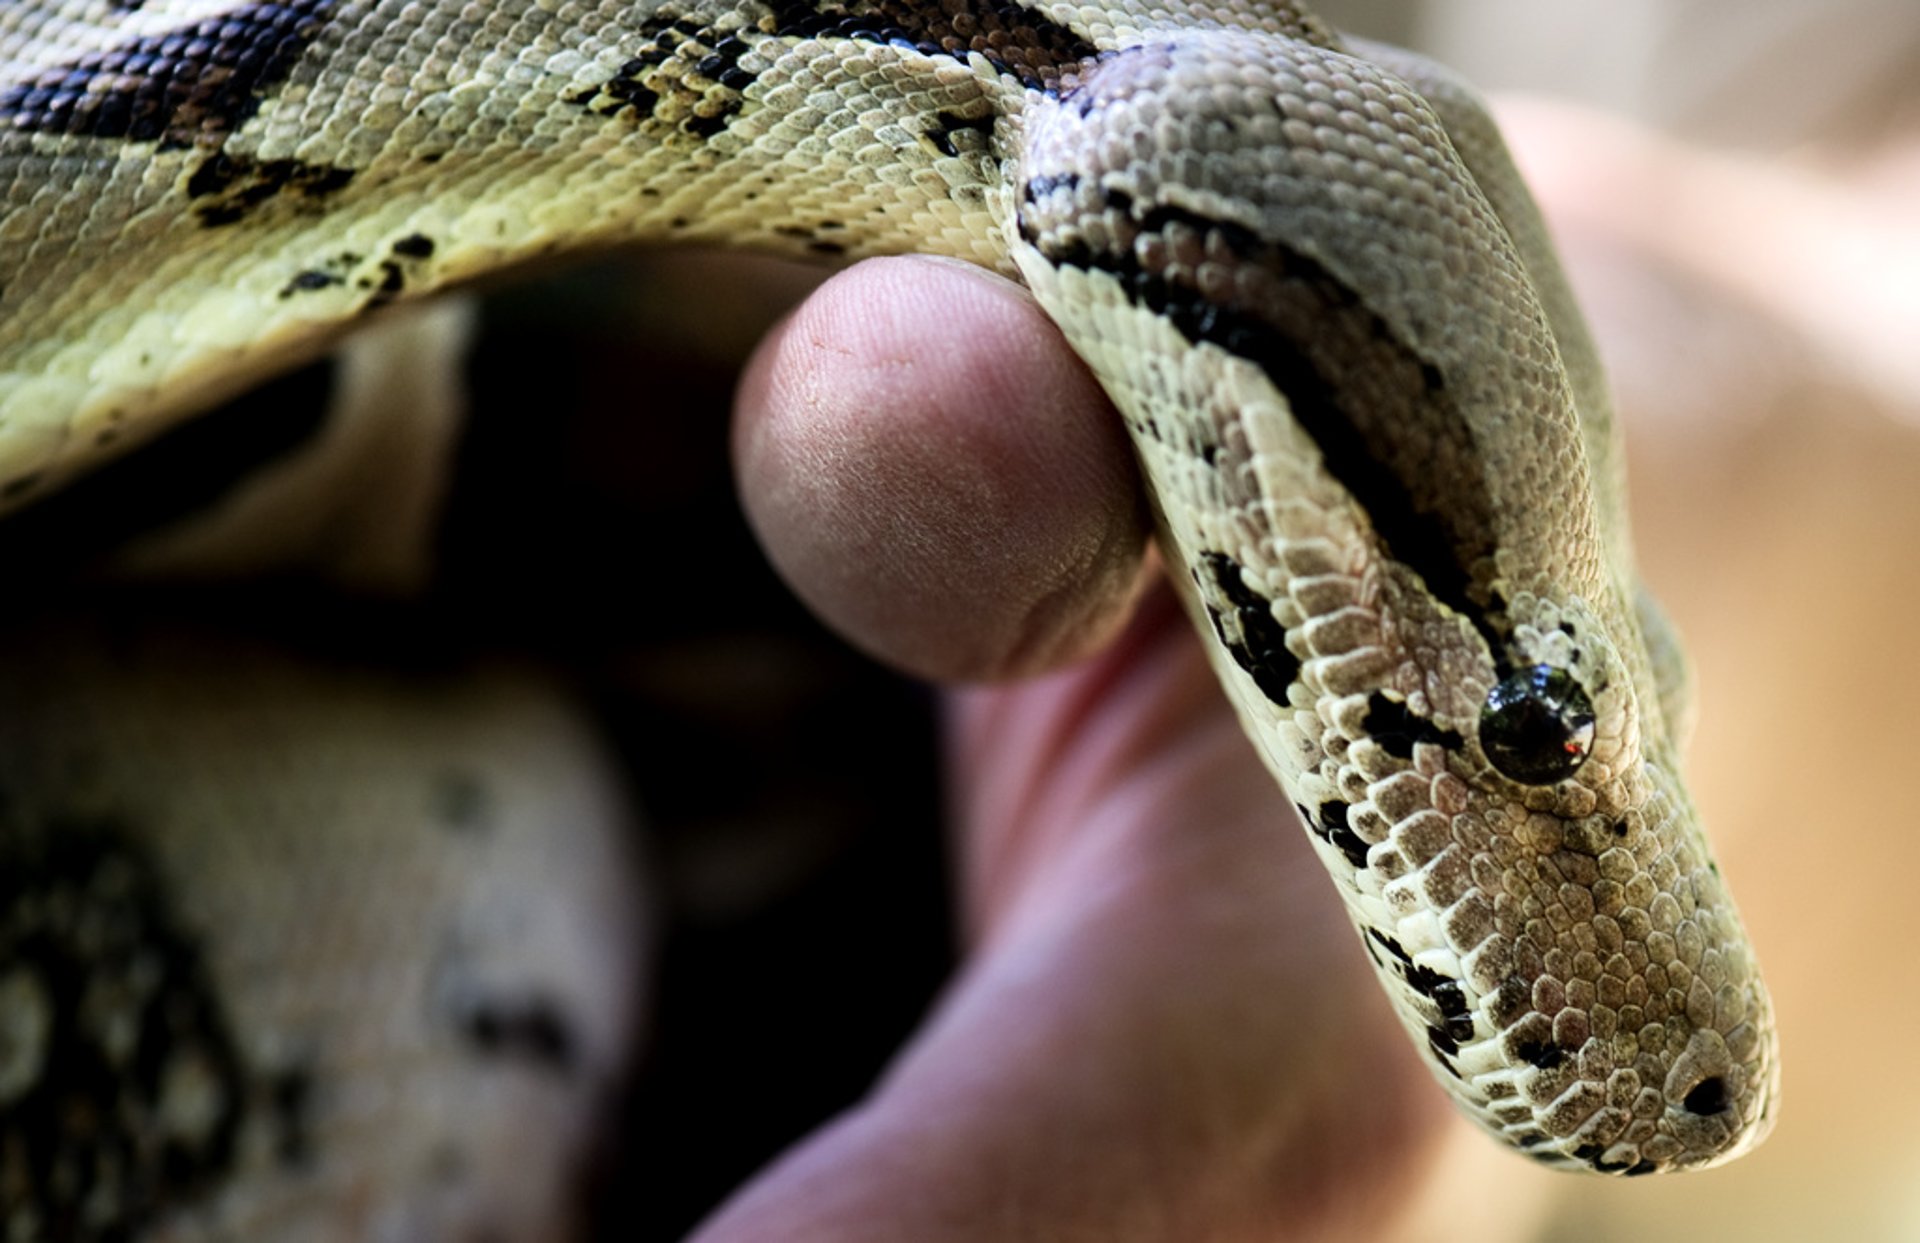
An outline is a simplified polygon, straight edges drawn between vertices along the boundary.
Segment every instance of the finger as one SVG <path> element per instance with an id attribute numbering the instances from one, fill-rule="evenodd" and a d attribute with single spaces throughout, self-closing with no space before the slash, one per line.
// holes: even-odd
<path id="1" fill-rule="evenodd" d="M 747 512 L 776 567 L 814 611 L 858 646 L 911 672 L 942 679 L 1000 679 L 1049 668 L 1098 647 L 1119 627 L 1138 581 L 1148 522 L 1123 429 L 1095 383 L 1023 289 L 979 269 L 949 261 L 904 258 L 866 262 L 834 277 L 763 344 L 743 382 L 736 417 L 735 455 Z"/>
<path id="2" fill-rule="evenodd" d="M 1086 666 L 1025 687 L 968 693 L 956 709 L 955 749 L 976 947 L 964 976 L 870 1100 L 794 1151 L 708 1226 L 698 1243 L 915 1240 L 919 1243 L 1022 1243 L 1085 1238 L 1109 1243 L 1426 1237 L 1442 1142 L 1459 1127 L 1389 1014 L 1320 868 L 1224 706 L 1177 609 L 1160 596 L 1111 650 Z M 1512 1237 L 1511 1231 L 1472 1234 L 1491 1223 L 1466 1215 L 1463 1237 Z"/>

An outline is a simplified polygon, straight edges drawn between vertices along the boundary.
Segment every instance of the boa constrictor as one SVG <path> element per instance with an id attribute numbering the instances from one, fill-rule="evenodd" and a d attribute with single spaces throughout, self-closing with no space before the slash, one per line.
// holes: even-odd
<path id="1" fill-rule="evenodd" d="M 955 255 L 1023 279 L 1112 396 L 1137 443 L 1171 565 L 1245 727 L 1305 824 L 1407 1029 L 1464 1111 L 1505 1142 L 1554 1167 L 1634 1174 L 1708 1166 L 1748 1149 L 1769 1128 L 1777 1071 L 1769 1000 L 1677 772 L 1684 665 L 1632 569 L 1614 431 L 1592 351 L 1532 206 L 1469 91 L 1407 53 L 1344 41 L 1299 3 L 956 0 L 20 0 L 0 7 L 0 496 L 17 523 L 95 465 L 330 343 L 375 312 L 543 255 L 636 242 L 718 242 L 834 259 L 912 250 Z M 122 679 L 95 677 L 116 709 L 88 711 L 48 660 L 8 679 L 7 915 L 1 918 L 0 1183 L 39 1200 L 40 1221 L 132 1221 L 135 1208 L 221 1194 L 199 1159 L 303 1141 L 252 1137 L 241 1104 L 294 1118 L 312 1071 L 281 1013 L 301 1006 L 295 981 L 273 1003 L 220 1001 L 221 978 L 297 971 L 301 944 L 205 950 L 184 931 L 220 919 L 272 928 L 276 896 L 168 898 L 164 878 L 229 866 L 249 837 L 191 849 L 127 840 L 108 790 L 144 789 L 160 821 L 171 789 L 226 781 L 168 738 L 171 716 L 127 726 Z M 468 1008 L 464 1030 L 551 1062 L 603 1037 L 566 1033 L 540 1009 Z M 158 755 L 144 777 L 74 778 L 92 801 L 45 797 L 68 736 Z M 78 1138 L 54 1070 L 90 1040 L 97 1074 L 146 1077 Z M 368 814 L 324 795 L 347 763 L 285 796 L 336 840 L 298 857 L 321 869 Z M 355 736 L 407 731 L 344 708 L 323 714 L 326 746 L 387 754 Z M 482 727 L 463 763 L 567 735 L 559 723 L 520 741 Z M 436 804 L 453 823 L 480 815 L 457 775 Z M 110 949 L 123 967 L 80 989 L 54 968 L 93 969 Z M 493 707 L 538 693 L 511 684 L 471 692 Z M 189 650 L 185 663 L 211 669 L 241 657 Z M 362 945 L 370 973 L 393 948 Z"/>

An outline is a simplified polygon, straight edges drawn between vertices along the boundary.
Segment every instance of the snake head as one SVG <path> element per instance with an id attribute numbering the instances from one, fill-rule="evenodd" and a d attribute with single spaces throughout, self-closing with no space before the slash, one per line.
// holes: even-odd
<path id="1" fill-rule="evenodd" d="M 1241 32 L 1188 32 L 1114 54 L 1028 114 L 1010 231 L 1021 272 L 1114 398 L 1133 435 L 1159 514 L 1163 544 L 1242 720 L 1305 822 L 1403 1022 L 1464 1111 L 1505 1142 L 1554 1167 L 1632 1174 L 1714 1165 L 1752 1146 L 1770 1126 L 1776 1072 L 1770 1003 L 1684 787 L 1658 676 L 1638 614 L 1606 399 L 1586 361 L 1567 365 L 1586 342 L 1547 253 L 1521 190 L 1469 118 L 1447 125 L 1406 81 L 1325 41 Z"/>

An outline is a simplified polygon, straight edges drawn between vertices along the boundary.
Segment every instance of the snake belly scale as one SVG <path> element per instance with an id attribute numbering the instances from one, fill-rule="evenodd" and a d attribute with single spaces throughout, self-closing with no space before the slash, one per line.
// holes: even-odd
<path id="1" fill-rule="evenodd" d="M 1023 279 L 1114 398 L 1144 462 L 1168 562 L 1249 735 L 1309 830 L 1399 1015 L 1449 1093 L 1495 1137 L 1554 1167 L 1634 1174 L 1708 1166 L 1747 1150 L 1771 1125 L 1777 1068 L 1770 1003 L 1677 771 L 1687 701 L 1683 659 L 1634 577 L 1605 387 L 1533 208 L 1469 91 L 1411 55 L 1343 40 L 1300 4 L 935 0 L 285 0 L 21 0 L 0 8 L 0 497 L 15 511 L 207 405 L 325 348 L 377 310 L 547 255 L 639 242 L 711 241 L 838 259 L 911 250 L 958 256 Z"/>

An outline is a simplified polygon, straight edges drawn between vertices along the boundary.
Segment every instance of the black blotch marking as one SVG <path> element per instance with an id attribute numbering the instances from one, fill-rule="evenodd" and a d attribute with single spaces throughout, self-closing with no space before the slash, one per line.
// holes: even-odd
<path id="1" fill-rule="evenodd" d="M 283 195 L 298 205 L 314 206 L 347 186 L 355 175 L 355 170 L 327 165 L 318 165 L 291 158 L 261 161 L 216 151 L 201 161 L 185 183 L 189 195 L 197 201 L 193 210 L 203 227 L 216 228 L 238 223 L 263 205 Z"/>
<path id="2" fill-rule="evenodd" d="M 379 261 L 372 271 L 356 278 L 355 285 L 370 295 L 360 308 L 363 312 L 375 310 L 394 302 L 406 289 L 410 274 L 417 264 L 433 255 L 436 248 L 434 241 L 424 234 L 414 233 L 398 239 L 388 247 L 389 257 Z M 342 256 L 343 262 L 357 262 L 357 256 Z"/>
<path id="3" fill-rule="evenodd" d="M 1514 1138 L 1513 1142 L 1522 1149 L 1531 1149 L 1549 1141 L 1548 1137 L 1538 1132 L 1525 1132 Z"/>
<path id="4" fill-rule="evenodd" d="M 955 134 L 965 131 L 979 133 L 983 147 L 991 145 L 998 117 L 991 112 L 979 117 L 966 117 L 943 110 L 935 115 L 935 128 L 927 132 L 926 136 L 943 155 L 956 158 L 960 153 L 953 140 Z"/>
<path id="5" fill-rule="evenodd" d="M 335 378 L 332 361 L 322 361 L 280 376 L 205 415 L 180 424 L 146 444 L 11 515 L 0 526 L 0 566 L 9 576 L 32 576 L 93 563 L 132 539 L 211 507 L 257 471 L 308 446 L 324 429 Z"/>
<path id="6" fill-rule="evenodd" d="M 1379 949 L 1371 939 L 1363 939 L 1363 946 L 1377 968 L 1385 969 L 1387 961 L 1382 957 Z"/>
<path id="7" fill-rule="evenodd" d="M 725 129 L 732 117 L 740 112 L 740 104 L 736 101 L 724 105 L 710 114 L 689 116 L 681 126 L 687 132 L 701 138 L 710 138 Z"/>
<path id="8" fill-rule="evenodd" d="M 1202 564 L 1210 574 L 1221 594 L 1233 605 L 1239 608 L 1258 608 L 1271 603 L 1247 586 L 1240 565 L 1231 558 L 1220 552 L 1204 552 L 1201 557 Z"/>
<path id="9" fill-rule="evenodd" d="M 1427 1032 L 1429 1049 L 1447 1072 L 1457 1078 L 1463 1078 L 1451 1059 L 1458 1055 L 1460 1042 L 1472 1038 L 1473 1032 L 1471 1019 L 1467 1017 L 1463 993 L 1457 1002 L 1440 1003 L 1445 1025 L 1429 1025 Z M 1403 976 L 1416 991 L 1431 997 L 1446 985 L 1458 992 L 1458 985 L 1439 973 L 1415 964 L 1410 955 L 1396 939 L 1370 926 L 1367 930 L 1369 940 L 1386 950 L 1398 965 Z M 1458 1014 L 1448 1012 L 1451 1005 L 1457 1008 Z"/>
<path id="10" fill-rule="evenodd" d="M 1300 675 L 1301 663 L 1286 647 L 1285 630 L 1272 615 L 1272 602 L 1246 586 L 1239 564 L 1220 552 L 1205 552 L 1200 559 L 1217 592 L 1227 600 L 1238 636 L 1230 636 L 1225 621 L 1228 614 L 1208 603 L 1207 609 L 1217 635 L 1234 659 L 1269 700 L 1284 707 L 1288 702 L 1288 689 Z"/>
<path id="11" fill-rule="evenodd" d="M 1082 180 L 1079 174 L 1069 172 L 1057 175 L 1040 175 L 1030 179 L 1022 186 L 1021 199 L 1025 204 L 1035 204 L 1041 199 L 1060 193 L 1070 194 L 1078 189 Z"/>
<path id="12" fill-rule="evenodd" d="M 704 140 L 721 133 L 744 106 L 741 95 L 754 81 L 756 76 L 740 68 L 737 61 L 752 48 L 738 33 L 728 32 L 662 11 L 642 21 L 639 34 L 646 41 L 606 82 L 566 95 L 564 101 L 604 116 L 625 115 L 637 124 L 655 117 L 666 94 L 707 110 L 689 113 L 679 120 L 680 130 Z M 693 79 L 704 79 L 723 88 L 729 96 L 715 96 Z M 685 66 L 683 73 L 663 72 L 663 67 L 676 60 Z"/>
<path id="13" fill-rule="evenodd" d="M 248 1076 L 196 938 L 176 914 L 155 864 L 122 824 L 106 820 L 34 819 L 0 810 L 0 972 L 23 972 L 38 985 L 48 1024 L 39 1071 L 29 1083 L 12 1085 L 0 1118 L 0 1187 L 10 1188 L 6 1208 L 38 1223 L 40 1238 L 119 1240 L 141 1237 L 170 1212 L 190 1206 L 229 1178 L 235 1167 L 242 1109 L 249 1096 Z M 169 1089 L 184 1074 L 208 1109 L 182 1112 Z"/>
<path id="14" fill-rule="evenodd" d="M 1625 838 L 1629 832 L 1629 826 L 1627 821 L 1623 819 L 1613 823 L 1612 828 L 1612 834 L 1617 838 Z"/>
<path id="15" fill-rule="evenodd" d="M 1457 1041 L 1467 1041 L 1473 1037 L 1474 1028 L 1465 993 L 1458 981 L 1423 965 L 1403 965 L 1403 975 L 1410 987 L 1416 992 L 1432 1001 L 1441 1013 L 1446 1030 Z"/>
<path id="16" fill-rule="evenodd" d="M 577 1056 L 577 1042 L 572 1030 L 553 1003 L 538 998 L 515 1003 L 503 1001 L 480 1002 L 463 1017 L 461 1032 L 483 1055 L 523 1059 L 563 1075 L 573 1071 Z"/>
<path id="17" fill-rule="evenodd" d="M 938 5 L 922 5 L 909 0 L 856 0 L 852 3 L 810 3 L 806 0 L 774 0 L 774 35 L 789 38 L 843 38 L 859 42 L 902 45 L 926 55 L 944 54 L 963 61 L 972 53 L 980 55 L 996 72 L 1015 78 L 1022 86 L 1057 96 L 1076 82 L 1078 68 L 1099 56 L 1099 48 L 1076 32 L 1013 0 L 950 0 Z"/>
<path id="18" fill-rule="evenodd" d="M 378 268 L 378 278 L 364 277 L 358 283 L 361 288 L 371 290 L 371 295 L 362 306 L 362 311 L 371 311 L 387 305 L 394 301 L 404 289 L 406 281 L 405 274 L 399 262 L 389 259 L 380 261 Z"/>
<path id="19" fill-rule="evenodd" d="M 1341 850 L 1356 869 L 1365 867 L 1368 845 L 1351 831 L 1348 822 L 1348 805 L 1338 801 L 1329 801 L 1322 804 L 1317 815 L 1304 806 L 1295 804 L 1300 816 L 1310 831 Z M 1370 954 L 1384 966 L 1372 944 L 1368 942 L 1367 947 Z M 1398 946 L 1393 949 L 1399 954 Z"/>
<path id="20" fill-rule="evenodd" d="M 255 114 L 262 100 L 291 74 L 299 59 L 328 22 L 336 0 L 286 0 L 280 3 L 250 3 L 161 34 L 144 35 L 77 57 L 0 92 L 0 118 L 19 131 L 141 142 L 158 141 L 162 150 L 219 144 Z"/>
<path id="21" fill-rule="evenodd" d="M 1351 829 L 1349 819 L 1349 805 L 1343 801 L 1331 800 L 1321 804 L 1318 817 L 1321 836 L 1338 849 L 1355 869 L 1366 868 L 1370 846 Z"/>
<path id="22" fill-rule="evenodd" d="M 1464 990 L 1458 981 L 1443 978 L 1433 989 L 1430 995 L 1442 1013 L 1451 1021 L 1467 1019 L 1470 1013 Z M 1470 1019 L 1467 1030 L 1471 1031 Z"/>
<path id="23" fill-rule="evenodd" d="M 363 257 L 354 252 L 343 251 L 319 261 L 313 266 L 296 273 L 278 292 L 278 297 L 285 300 L 304 292 L 310 292 L 344 285 Z"/>
<path id="24" fill-rule="evenodd" d="M 843 229 L 844 225 L 823 222 L 811 228 L 800 225 L 790 225 L 776 226 L 773 231 L 778 235 L 802 242 L 810 252 L 830 257 L 844 254 L 847 250 L 847 245 L 836 240 L 818 237 L 818 232 L 830 229 Z"/>
<path id="25" fill-rule="evenodd" d="M 565 102 L 584 108 L 591 108 L 603 115 L 613 115 L 630 108 L 636 121 L 650 118 L 660 99 L 659 93 L 643 84 L 638 78 L 655 62 L 636 59 L 627 62 L 607 81 L 564 97 Z"/>
<path id="26" fill-rule="evenodd" d="M 697 138 L 710 138 L 724 130 L 743 106 L 741 95 L 756 79 L 739 61 L 763 39 L 835 38 L 908 48 L 926 56 L 953 56 L 961 61 L 974 51 L 995 69 L 1034 89 L 1053 92 L 1077 79 L 1078 68 L 1099 56 L 1093 42 L 1013 0 L 952 0 L 934 7 L 905 0 L 855 0 L 850 4 L 823 4 L 818 0 L 777 0 L 757 31 L 725 31 L 670 12 L 658 12 L 641 23 L 636 51 L 607 82 L 563 97 L 570 104 L 606 115 L 626 115 L 643 122 L 659 113 L 662 94 L 672 94 L 709 109 L 686 118 L 679 126 Z M 944 112 L 929 137 L 939 144 L 957 129 L 991 129 L 992 121 L 963 121 Z M 683 79 L 689 75 L 719 86 L 733 98 L 718 97 Z M 684 74 L 665 68 L 672 59 L 684 62 Z"/>
<path id="27" fill-rule="evenodd" d="M 1657 1164 L 1649 1160 L 1643 1160 L 1622 1171 L 1624 1177 L 1639 1177 L 1657 1172 L 1659 1168 Z"/>
<path id="28" fill-rule="evenodd" d="M 379 277 L 377 281 L 361 280 L 361 288 L 372 288 L 372 295 L 362 307 L 363 311 L 376 309 L 392 302 L 405 290 L 409 272 L 420 262 L 431 257 L 435 250 L 435 244 L 432 239 L 422 234 L 414 233 L 396 240 L 389 248 L 390 258 L 381 261 L 378 267 Z"/>
<path id="29" fill-rule="evenodd" d="M 1432 1001 L 1441 1014 L 1444 1030 L 1456 1043 L 1473 1039 L 1474 1026 L 1464 989 L 1456 979 L 1424 965 L 1414 963 L 1396 943 L 1395 947 L 1401 975 L 1412 990 Z"/>
<path id="30" fill-rule="evenodd" d="M 1702 1081 L 1687 1092 L 1682 1101 L 1683 1109 L 1697 1116 L 1711 1116 L 1725 1111 L 1730 1103 L 1724 1078 L 1713 1076 Z"/>
<path id="31" fill-rule="evenodd" d="M 1443 984 L 1457 986 L 1451 978 L 1426 966 L 1409 964 L 1405 969 L 1403 975 L 1409 985 L 1419 994 L 1432 998 L 1436 989 Z"/>
<path id="32" fill-rule="evenodd" d="M 714 45 L 714 50 L 695 65 L 695 72 L 717 83 L 731 70 L 737 70 L 737 61 L 748 49 L 748 45 L 737 36 L 729 36 Z M 744 75 L 751 82 L 751 75 Z"/>
<path id="33" fill-rule="evenodd" d="M 1476 579 L 1477 569 L 1491 566 L 1493 533 L 1491 495 L 1484 481 L 1454 478 L 1447 482 L 1450 504 L 1442 505 L 1427 459 L 1416 461 L 1395 449 L 1405 430 L 1365 411 L 1342 407 L 1342 389 L 1292 337 L 1250 309 L 1211 299 L 1199 288 L 1143 267 L 1137 243 L 1097 253 L 1076 233 L 1069 240 L 1045 243 L 1022 211 L 1019 216 L 1020 235 L 1056 265 L 1108 272 L 1120 282 L 1130 301 L 1166 318 L 1191 343 L 1209 342 L 1259 366 L 1288 400 L 1294 416 L 1318 445 L 1327 469 L 1364 508 L 1390 557 L 1417 573 L 1435 597 L 1469 621 L 1486 641 L 1497 668 L 1505 673 L 1502 602 Z M 1471 449 L 1471 435 L 1452 401 L 1438 367 L 1418 355 L 1362 298 L 1317 260 L 1280 242 L 1263 239 L 1245 225 L 1162 204 L 1134 217 L 1142 234 L 1178 226 L 1222 243 L 1242 259 L 1271 271 L 1316 321 L 1351 319 L 1407 369 L 1415 408 L 1432 408 L 1432 428 Z M 1133 215 L 1131 197 L 1109 192 L 1107 205 Z"/>
<path id="34" fill-rule="evenodd" d="M 1205 236 L 1210 233 L 1220 238 L 1236 255 L 1250 259 L 1259 256 L 1266 246 L 1255 231 L 1234 221 L 1211 218 L 1177 206 L 1163 204 L 1154 206 L 1138 217 L 1138 226 L 1143 232 L 1163 233 L 1171 226 L 1181 226 Z M 1103 195 L 1104 202 L 1115 210 L 1131 213 L 1135 202 L 1125 191 L 1108 188 Z"/>
<path id="35" fill-rule="evenodd" d="M 1577 1160 L 1591 1163 L 1601 1156 L 1604 1150 L 1601 1146 L 1593 1144 L 1584 1144 L 1575 1149 L 1572 1155 Z"/>
<path id="36" fill-rule="evenodd" d="M 1414 962 L 1397 940 L 1375 928 L 1369 927 L 1368 932 L 1370 938 L 1384 948 L 1398 961 L 1409 968 Z"/>
<path id="37" fill-rule="evenodd" d="M 1367 714 L 1363 721 L 1363 729 L 1391 756 L 1411 760 L 1416 743 L 1430 743 L 1455 752 L 1464 746 L 1464 739 L 1458 732 L 1442 728 L 1412 712 L 1405 703 L 1388 698 L 1383 692 L 1375 691 L 1369 697 Z"/>
<path id="38" fill-rule="evenodd" d="M 964 56 L 968 49 L 979 51 L 998 71 L 1016 74 L 1028 86 L 1055 81 L 1097 53 L 1091 44 L 1009 0 L 962 0 L 929 10 L 902 0 L 864 1 L 849 5 L 787 0 L 772 6 L 772 15 L 754 32 L 727 30 L 668 12 L 657 13 L 641 22 L 637 49 L 606 82 L 565 95 L 565 102 L 607 116 L 623 115 L 638 123 L 658 117 L 667 95 L 683 102 L 688 113 L 677 122 L 682 132 L 705 141 L 721 133 L 744 108 L 744 95 L 758 77 L 739 63 L 763 39 L 841 39 L 906 47 L 929 55 L 946 50 Z M 994 118 L 969 119 L 942 112 L 927 136 L 949 154 L 958 154 L 950 136 L 959 129 L 975 129 L 990 137 Z M 721 88 L 717 94 L 702 82 Z"/>
<path id="39" fill-rule="evenodd" d="M 1566 1061 L 1566 1052 L 1552 1040 L 1522 1040 L 1514 1048 L 1514 1052 L 1520 1059 L 1541 1070 L 1550 1070 L 1560 1066 Z"/>
<path id="40" fill-rule="evenodd" d="M 278 295 L 281 299 L 287 299 L 300 292 L 310 292 L 344 284 L 344 278 L 334 273 L 315 269 L 308 269 L 298 273 L 281 288 Z"/>

